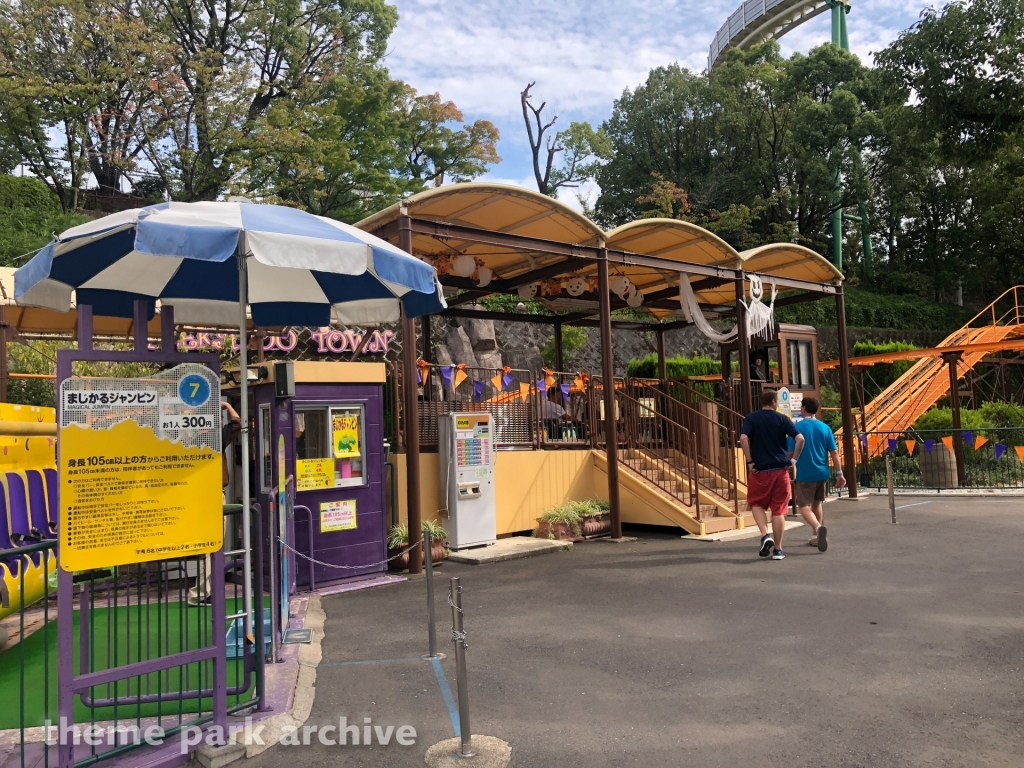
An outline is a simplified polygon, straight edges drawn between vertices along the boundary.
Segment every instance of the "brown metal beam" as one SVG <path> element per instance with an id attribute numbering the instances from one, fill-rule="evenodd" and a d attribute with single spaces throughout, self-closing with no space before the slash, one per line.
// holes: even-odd
<path id="1" fill-rule="evenodd" d="M 417 391 L 417 347 L 415 321 L 402 312 L 402 361 L 404 385 L 403 398 L 403 407 L 405 422 L 409 563 L 409 574 L 419 574 L 422 570 L 423 558 L 420 546 L 422 542 L 420 492 L 421 479 L 420 466 L 419 413 Z M 404 212 L 399 218 L 399 247 L 407 253 L 412 253 L 412 232 L 409 216 Z"/>
<path id="2" fill-rule="evenodd" d="M 622 529 L 620 509 L 618 470 L 616 404 L 614 381 L 614 366 L 608 260 L 606 251 L 601 249 L 598 267 L 600 306 L 600 329 L 603 396 L 605 411 L 605 434 L 607 454 L 607 477 L 612 539 L 622 538 Z"/>
<path id="3" fill-rule="evenodd" d="M 958 384 L 959 376 L 957 370 L 957 366 L 963 355 L 963 351 L 943 352 L 942 357 L 948 366 L 950 386 L 949 392 L 952 420 L 954 455 L 956 464 L 958 487 L 966 487 L 967 483 L 964 459 L 960 402 L 960 394 Z"/>
<path id="4" fill-rule="evenodd" d="M 841 414 L 843 427 L 844 473 L 848 486 L 849 498 L 858 498 L 856 471 L 857 462 L 854 452 L 854 440 L 855 426 L 852 409 L 852 400 L 850 386 L 850 369 L 845 310 L 845 298 L 841 285 L 835 296 L 839 353 L 839 377 L 841 404 Z"/>

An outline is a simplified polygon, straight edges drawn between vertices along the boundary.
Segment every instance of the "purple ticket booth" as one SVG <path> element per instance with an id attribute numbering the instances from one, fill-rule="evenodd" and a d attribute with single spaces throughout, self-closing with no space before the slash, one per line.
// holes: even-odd
<path id="1" fill-rule="evenodd" d="M 384 363 L 357 363 L 300 361 L 285 363 L 265 363 L 253 388 L 255 491 L 261 507 L 269 512 L 267 530 L 284 530 L 286 542 L 296 551 L 324 564 L 314 564 L 293 552 L 284 551 L 275 580 L 280 582 L 282 574 L 291 591 L 374 575 L 385 571 L 387 529 L 383 397 L 386 369 Z M 287 489 L 287 503 L 281 505 L 280 489 Z"/>

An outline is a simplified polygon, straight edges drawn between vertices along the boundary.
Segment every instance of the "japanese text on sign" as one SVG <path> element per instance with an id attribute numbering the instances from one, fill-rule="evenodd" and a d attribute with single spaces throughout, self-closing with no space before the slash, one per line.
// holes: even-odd
<path id="1" fill-rule="evenodd" d="M 60 566 L 69 572 L 217 551 L 223 542 L 219 413 L 219 381 L 206 367 L 188 363 L 146 378 L 145 383 L 132 379 L 69 379 L 62 382 L 58 464 L 61 490 Z M 199 378 L 210 396 L 194 407 L 176 397 L 179 382 Z"/>
<path id="2" fill-rule="evenodd" d="M 357 528 L 356 511 L 356 500 L 343 500 L 339 501 L 324 502 L 320 503 L 320 527 L 321 533 L 343 530 L 351 530 Z"/>
<path id="3" fill-rule="evenodd" d="M 127 390 L 123 391 L 103 390 L 90 390 L 86 391 L 63 391 L 62 404 L 63 409 L 94 410 L 103 410 L 113 406 L 151 406 L 157 402 L 157 392 L 149 390 Z"/>
<path id="4" fill-rule="evenodd" d="M 309 460 L 296 460 L 296 489 L 300 491 L 330 488 L 334 486 L 334 463 L 332 459 L 313 459 Z"/>

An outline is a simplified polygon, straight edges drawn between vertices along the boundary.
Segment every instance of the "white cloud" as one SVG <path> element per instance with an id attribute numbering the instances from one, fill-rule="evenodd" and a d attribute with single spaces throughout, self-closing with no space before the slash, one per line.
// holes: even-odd
<path id="1" fill-rule="evenodd" d="M 651 68 L 675 62 L 697 71 L 705 68 L 710 40 L 724 21 L 739 5 L 739 0 L 548 0 L 396 0 L 401 19 L 391 40 L 388 64 L 393 74 L 424 92 L 436 92 L 456 102 L 470 120 L 490 119 L 503 133 L 499 152 L 504 160 L 491 177 L 527 179 L 523 186 L 533 187 L 528 144 L 525 139 L 519 95 L 526 83 L 536 80 L 535 95 L 548 103 L 547 113 L 559 116 L 558 126 L 563 127 L 575 120 L 604 121 L 622 91 L 643 82 Z M 880 50 L 915 20 L 926 3 L 919 0 L 855 0 L 848 20 L 851 48 L 867 63 L 872 63 L 871 52 Z M 784 52 L 805 51 L 830 39 L 830 21 L 827 12 L 795 30 L 780 41 Z"/>

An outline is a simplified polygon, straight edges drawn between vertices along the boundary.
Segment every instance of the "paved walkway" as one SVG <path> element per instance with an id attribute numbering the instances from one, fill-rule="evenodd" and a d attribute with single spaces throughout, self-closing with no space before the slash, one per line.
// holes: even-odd
<path id="1" fill-rule="evenodd" d="M 545 556 L 484 566 L 448 564 L 437 571 L 439 631 L 442 650 L 449 651 L 445 578 L 463 576 L 474 732 L 500 737 L 512 744 L 515 768 L 696 765 L 703 768 L 757 766 L 1024 766 L 1024 572 L 1021 567 L 1024 515 L 1021 500 L 939 499 L 901 509 L 899 526 L 889 525 L 885 499 L 828 505 L 831 550 L 823 555 L 806 546 L 807 529 L 789 531 L 786 561 L 760 560 L 752 540 L 700 543 L 648 532 L 631 544 L 590 543 Z M 419 733 L 415 747 L 278 746 L 249 762 L 270 768 L 332 765 L 405 768 L 422 764 L 427 746 L 455 735 L 445 690 L 456 688 L 452 656 L 436 666 L 414 658 L 426 651 L 424 582 L 420 579 L 379 589 L 323 598 L 327 631 L 310 725 L 371 719 L 380 726 L 412 724 Z"/>

